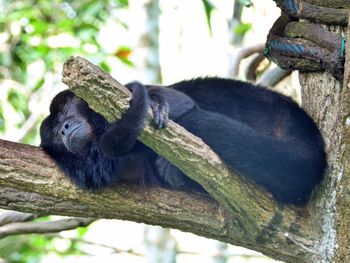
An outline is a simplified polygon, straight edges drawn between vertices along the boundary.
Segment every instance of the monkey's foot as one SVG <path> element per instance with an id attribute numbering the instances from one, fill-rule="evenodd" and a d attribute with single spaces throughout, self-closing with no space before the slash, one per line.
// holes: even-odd
<path id="1" fill-rule="evenodd" d="M 348 22 L 348 8 L 350 8 L 350 4 L 349 1 L 345 1 L 342 3 L 335 3 L 331 0 L 312 0 L 314 1 L 306 0 L 274 0 L 277 4 L 283 11 L 292 16 L 296 18 L 302 18 L 310 20 L 318 23 L 325 24 L 329 24 L 346 26 Z M 337 2 L 342 2 L 341 0 Z M 313 3 L 311 4 L 307 2 Z"/>

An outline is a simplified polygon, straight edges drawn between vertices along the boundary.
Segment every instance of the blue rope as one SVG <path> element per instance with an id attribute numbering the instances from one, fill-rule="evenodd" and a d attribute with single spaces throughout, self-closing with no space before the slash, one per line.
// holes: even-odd
<path id="1" fill-rule="evenodd" d="M 342 56 L 346 55 L 345 54 L 346 40 L 346 38 L 344 37 L 342 37 L 341 47 L 340 54 Z"/>
<path id="2" fill-rule="evenodd" d="M 341 46 L 340 52 L 340 56 L 344 57 L 345 56 L 346 42 L 346 38 L 344 37 L 342 37 Z M 263 51 L 264 56 L 268 56 L 270 52 L 270 47 L 266 46 Z"/>
<path id="3" fill-rule="evenodd" d="M 269 55 L 270 49 L 269 51 L 269 47 L 265 47 L 263 51 L 263 54 L 265 57 Z"/>

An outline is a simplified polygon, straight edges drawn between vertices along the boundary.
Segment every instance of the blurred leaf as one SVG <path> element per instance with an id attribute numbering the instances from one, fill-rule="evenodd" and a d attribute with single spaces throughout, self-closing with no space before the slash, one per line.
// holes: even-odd
<path id="1" fill-rule="evenodd" d="M 44 245 L 44 247 L 37 248 L 33 243 L 35 243 L 35 236 L 34 238 L 30 235 L 19 235 L 15 236 L 10 236 L 0 240 L 0 257 L 6 259 L 6 262 L 13 263 L 39 263 L 41 259 L 47 252 Z"/>
<path id="2" fill-rule="evenodd" d="M 36 128 L 39 126 L 36 126 L 29 130 L 30 131 L 26 134 L 25 134 L 24 138 L 22 138 L 21 142 L 25 144 L 29 144 L 33 145 L 35 144 L 38 133 L 38 129 Z M 37 121 L 37 125 L 38 125 L 43 121 L 41 120 L 39 121 Z"/>
<path id="3" fill-rule="evenodd" d="M 252 27 L 252 24 L 250 23 L 242 23 L 238 25 L 234 28 L 234 33 L 238 35 L 244 36 Z"/>
<path id="4" fill-rule="evenodd" d="M 102 62 L 100 63 L 99 64 L 99 65 L 102 69 L 103 70 L 107 72 L 111 72 L 111 68 L 110 67 L 107 63 L 103 62 Z"/>
<path id="5" fill-rule="evenodd" d="M 65 57 L 67 57 L 75 54 L 77 50 L 74 48 L 66 47 L 62 47 L 64 48 L 59 48 L 59 50 L 60 56 Z"/>
<path id="6" fill-rule="evenodd" d="M 123 63 L 131 67 L 135 66 L 134 65 L 133 62 L 129 59 L 132 53 L 132 49 L 126 46 L 122 46 L 114 53 L 114 57 L 115 56 L 120 59 Z"/>
<path id="7" fill-rule="evenodd" d="M 254 3 L 250 0 L 240 0 L 240 3 L 245 7 L 251 7 L 253 4 Z"/>
<path id="8" fill-rule="evenodd" d="M 13 89 L 9 91 L 7 99 L 10 104 L 12 105 L 15 110 L 19 112 L 22 111 L 22 112 L 26 110 L 27 108 L 27 98 L 21 93 L 16 90 Z"/>
<path id="9" fill-rule="evenodd" d="M 119 58 L 122 62 L 128 66 L 133 67 L 134 67 L 134 63 L 128 59 L 123 58 Z"/>
<path id="10" fill-rule="evenodd" d="M 45 247 L 47 244 L 47 240 L 41 235 L 36 236 L 38 237 L 32 236 L 30 236 L 32 242 L 30 243 L 33 245 L 37 247 Z"/>
<path id="11" fill-rule="evenodd" d="M 89 24 L 85 23 L 80 25 L 77 27 L 75 33 L 76 31 L 76 36 L 80 38 L 82 40 L 88 40 L 93 37 L 97 35 L 99 31 L 99 28 L 92 24 Z"/>
<path id="12" fill-rule="evenodd" d="M 33 27 L 34 29 L 34 33 L 41 34 L 41 35 L 45 35 L 47 32 L 49 27 L 48 23 L 45 22 L 40 20 L 33 20 L 35 21 L 31 21 L 30 23 Z"/>
<path id="13" fill-rule="evenodd" d="M 37 222 L 43 222 L 51 220 L 53 218 L 49 215 L 47 216 L 41 216 L 37 218 L 36 218 L 32 221 Z"/>
<path id="14" fill-rule="evenodd" d="M 121 59 L 128 59 L 132 53 L 132 52 L 131 48 L 125 46 L 121 46 L 114 54 L 116 56 Z"/>
<path id="15" fill-rule="evenodd" d="M 30 59 L 28 60 L 32 60 L 42 58 L 49 54 L 51 50 L 50 47 L 43 43 L 43 44 L 38 45 L 35 49 L 34 51 L 36 54 Z"/>
<path id="16" fill-rule="evenodd" d="M 105 7 L 106 3 L 106 1 L 99 1 L 89 0 L 91 1 L 86 1 L 85 4 L 80 6 L 76 8 L 76 10 L 82 20 L 86 20 L 87 19 L 88 21 L 92 19 L 93 17 L 100 18 L 101 11 L 103 11 Z"/>
<path id="17" fill-rule="evenodd" d="M 11 55 L 10 53 L 0 52 L 0 64 L 6 67 L 9 67 L 11 64 Z"/>
<path id="18" fill-rule="evenodd" d="M 120 8 L 125 8 L 129 6 L 128 0 L 118 0 L 114 2 L 117 2 L 117 6 L 122 7 Z"/>
<path id="19" fill-rule="evenodd" d="M 32 91 L 33 93 L 37 91 L 42 87 L 45 82 L 45 80 L 43 77 L 39 79 L 39 80 L 32 89 Z"/>
<path id="20" fill-rule="evenodd" d="M 39 14 L 37 9 L 35 9 L 27 3 L 25 4 L 28 6 L 24 7 L 22 2 L 22 6 L 21 8 L 17 7 L 14 11 L 9 13 L 7 17 L 7 20 L 10 21 L 17 21 L 21 19 L 22 18 L 26 18 L 30 19 L 32 18 L 36 20 L 38 19 Z"/>
<path id="21" fill-rule="evenodd" d="M 3 108 L 1 100 L 0 102 L 0 132 L 4 132 L 5 128 L 4 118 L 3 113 Z"/>
<path id="22" fill-rule="evenodd" d="M 129 29 L 129 28 L 128 24 L 127 24 L 121 20 L 117 18 L 116 17 L 115 21 L 122 26 L 127 30 Z"/>
<path id="23" fill-rule="evenodd" d="M 21 241 L 19 236 L 10 236 L 0 240 L 0 258 L 8 258 L 11 254 L 12 253 L 20 249 L 21 245 L 22 245 L 20 241 Z"/>
<path id="24" fill-rule="evenodd" d="M 87 227 L 81 227 L 77 228 L 77 233 L 79 238 L 85 237 L 84 236 L 88 230 L 89 229 L 88 225 Z"/>
<path id="25" fill-rule="evenodd" d="M 210 33 L 211 34 L 212 34 L 211 21 L 211 16 L 213 9 L 214 11 L 214 6 L 211 2 L 210 0 L 202 0 L 204 6 L 205 12 L 207 23 Z"/>
<path id="26" fill-rule="evenodd" d="M 70 19 L 60 19 L 57 23 L 56 25 L 59 30 L 61 31 L 68 32 L 66 31 L 71 31 L 72 29 L 76 24 L 76 20 Z"/>

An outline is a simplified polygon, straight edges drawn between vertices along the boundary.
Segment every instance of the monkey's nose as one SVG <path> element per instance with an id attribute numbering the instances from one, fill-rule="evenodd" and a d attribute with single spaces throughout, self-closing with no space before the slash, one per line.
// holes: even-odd
<path id="1" fill-rule="evenodd" d="M 64 136 L 70 132 L 71 125 L 70 124 L 67 120 L 66 123 L 65 121 L 61 129 L 61 134 Z"/>

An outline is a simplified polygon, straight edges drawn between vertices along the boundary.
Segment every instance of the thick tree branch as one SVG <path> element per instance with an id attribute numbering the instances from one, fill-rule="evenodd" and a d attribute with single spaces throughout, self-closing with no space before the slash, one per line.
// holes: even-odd
<path id="1" fill-rule="evenodd" d="M 316 223 L 319 219 L 318 214 L 309 215 L 308 208 L 295 208 L 278 204 L 266 193 L 241 177 L 232 173 L 212 151 L 201 140 L 171 121 L 166 130 L 154 130 L 150 125 L 146 126 L 140 140 L 171 161 L 189 176 L 203 185 L 206 189 L 221 205 L 204 195 L 168 190 L 156 187 L 150 188 L 143 188 L 121 185 L 117 187 L 96 192 L 88 192 L 78 189 L 67 180 L 54 163 L 40 148 L 8 142 L 0 140 L 0 207 L 3 208 L 43 214 L 57 214 L 81 217 L 102 218 L 118 218 L 175 228 L 260 251 L 275 258 L 290 262 L 307 262 L 316 252 L 315 248 L 316 241 L 321 231 Z M 103 115 L 110 121 L 116 120 L 128 106 L 128 90 L 98 68 L 82 58 L 71 58 L 66 62 L 63 73 L 64 81 L 78 95 L 88 102 L 91 108 Z"/>

